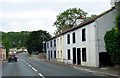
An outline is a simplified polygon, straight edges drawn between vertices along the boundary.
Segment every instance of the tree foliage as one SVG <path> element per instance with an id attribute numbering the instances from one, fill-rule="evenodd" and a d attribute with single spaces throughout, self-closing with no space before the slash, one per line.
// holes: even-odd
<path id="1" fill-rule="evenodd" d="M 25 31 L 20 31 L 22 32 L 9 32 L 5 33 L 7 32 L 2 32 L 2 43 L 6 49 L 12 48 L 16 48 L 25 47 L 26 45 L 25 44 L 27 37 L 28 39 L 29 32 Z"/>
<path id="2" fill-rule="evenodd" d="M 57 19 L 54 23 L 55 27 L 56 25 L 57 31 L 54 33 L 58 34 L 62 32 L 61 30 L 65 28 L 65 27 L 70 28 L 76 25 L 76 19 L 79 17 L 81 17 L 85 19 L 87 14 L 87 13 L 82 10 L 83 9 L 77 8 L 72 8 L 68 9 L 58 15 L 57 14 Z"/>
<path id="3" fill-rule="evenodd" d="M 36 52 L 41 53 L 43 50 L 43 41 L 46 41 L 50 39 L 51 37 L 51 36 L 47 31 L 39 30 L 40 31 L 35 31 L 31 32 L 26 42 L 26 46 L 30 55 L 32 52 Z"/>
<path id="4" fill-rule="evenodd" d="M 111 30 L 106 32 L 105 36 L 104 37 L 105 43 L 105 47 L 107 51 L 111 58 L 111 62 L 115 65 L 119 64 L 120 66 L 120 30 L 117 29 L 119 29 L 118 26 L 119 28 L 118 23 L 118 16 L 116 19 L 116 27 L 118 28 L 114 28 Z"/>

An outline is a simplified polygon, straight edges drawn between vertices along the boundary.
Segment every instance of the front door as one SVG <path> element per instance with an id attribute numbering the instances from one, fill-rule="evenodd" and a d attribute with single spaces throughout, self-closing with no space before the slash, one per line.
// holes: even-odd
<path id="1" fill-rule="evenodd" d="M 76 64 L 76 48 L 73 48 L 73 64 Z"/>
<path id="2" fill-rule="evenodd" d="M 77 48 L 77 64 L 79 65 L 80 64 L 81 66 L 81 57 L 80 48 Z"/>

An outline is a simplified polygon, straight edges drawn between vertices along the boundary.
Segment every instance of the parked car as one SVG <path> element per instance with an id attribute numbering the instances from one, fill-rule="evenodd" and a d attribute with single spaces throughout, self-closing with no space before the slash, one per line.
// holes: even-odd
<path id="1" fill-rule="evenodd" d="M 10 56 L 9 54 L 8 61 L 8 62 L 15 61 L 16 63 L 18 58 L 15 54 L 11 54 Z"/>

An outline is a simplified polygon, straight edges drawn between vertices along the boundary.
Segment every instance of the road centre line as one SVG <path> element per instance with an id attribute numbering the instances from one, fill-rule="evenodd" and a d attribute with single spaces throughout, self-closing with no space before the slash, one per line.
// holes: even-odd
<path id="1" fill-rule="evenodd" d="M 40 76 L 43 78 L 45 78 L 40 72 L 39 75 Z"/>
<path id="2" fill-rule="evenodd" d="M 37 71 L 33 66 L 32 68 L 36 73 Z"/>
<path id="3" fill-rule="evenodd" d="M 21 58 L 22 61 L 26 64 L 33 70 L 36 72 L 37 72 L 37 70 L 24 60 Z M 38 72 L 38 75 L 42 77 L 43 78 L 45 78 L 42 74 Z"/>
<path id="4" fill-rule="evenodd" d="M 31 67 L 33 66 L 29 65 L 27 66 Z"/>

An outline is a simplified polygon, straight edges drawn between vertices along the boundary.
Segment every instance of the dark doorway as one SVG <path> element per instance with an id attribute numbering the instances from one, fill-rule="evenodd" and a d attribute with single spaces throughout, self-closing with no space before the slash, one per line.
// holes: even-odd
<path id="1" fill-rule="evenodd" d="M 77 64 L 79 65 L 80 64 L 81 66 L 81 57 L 80 48 L 77 48 Z"/>
<path id="2" fill-rule="evenodd" d="M 52 55 L 52 50 L 51 53 L 51 58 L 53 58 Z"/>
<path id="3" fill-rule="evenodd" d="M 48 51 L 48 58 L 50 61 L 50 51 Z"/>
<path id="4" fill-rule="evenodd" d="M 110 59 L 110 58 L 107 52 L 103 52 L 99 53 L 99 66 L 101 66 L 112 65 Z"/>
<path id="5" fill-rule="evenodd" d="M 76 64 L 76 48 L 73 48 L 73 64 Z"/>

